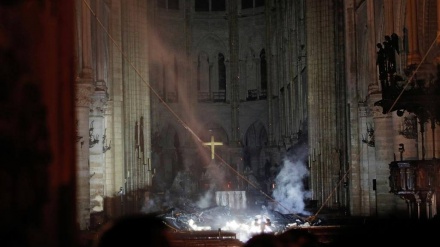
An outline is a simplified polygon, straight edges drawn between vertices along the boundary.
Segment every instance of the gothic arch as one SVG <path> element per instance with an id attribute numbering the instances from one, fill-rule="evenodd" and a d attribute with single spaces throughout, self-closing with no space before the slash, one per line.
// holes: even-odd
<path id="1" fill-rule="evenodd" d="M 224 143 L 224 144 L 228 144 L 228 135 L 226 131 L 221 124 L 219 124 L 215 122 L 210 122 L 206 123 L 203 131 L 201 137 L 202 135 L 203 140 L 210 140 L 210 136 L 212 135 L 216 138 L 216 142 L 218 140 Z"/>
<path id="2" fill-rule="evenodd" d="M 217 56 L 215 55 L 219 53 L 228 54 L 228 52 L 226 44 L 222 41 L 220 37 L 214 34 L 207 34 L 207 35 L 200 39 L 195 46 L 195 48 L 196 54 L 203 50 L 205 51 L 209 51 L 208 54 L 212 56 Z"/>
<path id="3" fill-rule="evenodd" d="M 195 64 L 197 64 L 197 73 L 203 75 L 209 79 L 205 79 L 206 84 L 207 83 L 209 90 L 199 91 L 202 92 L 208 92 L 210 96 L 212 92 L 224 91 L 226 87 L 227 79 L 227 66 L 224 66 L 224 73 L 220 77 L 219 72 L 219 68 L 223 69 L 223 67 L 219 66 L 219 55 L 222 54 L 223 58 L 223 64 L 229 60 L 226 56 L 228 53 L 226 46 L 219 37 L 213 34 L 209 34 L 200 39 L 200 40 L 195 47 L 194 52 L 195 58 Z M 199 65 L 200 54 L 207 54 L 208 62 L 206 66 L 201 69 Z M 225 80 L 220 86 L 219 79 L 224 78 Z"/>
<path id="4" fill-rule="evenodd" d="M 196 73 L 197 83 L 196 87 L 198 92 L 200 92 L 209 93 L 211 90 L 209 82 L 210 73 L 209 65 L 210 61 L 209 54 L 205 51 L 201 51 L 197 54 L 196 67 Z"/>
<path id="5" fill-rule="evenodd" d="M 162 177 L 164 184 L 165 188 L 169 187 L 172 183 L 175 177 L 179 171 L 183 169 L 182 149 L 183 139 L 179 134 L 177 127 L 170 123 L 169 123 L 163 127 L 160 134 L 160 143 L 161 151 L 159 155 L 159 163 L 157 169 L 157 176 Z"/>
<path id="6" fill-rule="evenodd" d="M 244 152 L 243 156 L 244 166 L 250 167 L 256 176 L 263 175 L 264 170 L 264 164 L 265 158 L 263 153 L 267 143 L 268 139 L 267 135 L 267 131 L 265 127 L 261 121 L 257 121 L 249 126 L 244 137 L 243 144 L 244 144 L 243 151 Z"/>

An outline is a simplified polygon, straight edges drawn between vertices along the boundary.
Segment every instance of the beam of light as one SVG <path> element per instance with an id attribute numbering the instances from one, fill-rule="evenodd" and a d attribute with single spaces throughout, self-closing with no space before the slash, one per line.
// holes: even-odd
<path id="1" fill-rule="evenodd" d="M 128 57 L 121 47 L 115 40 L 105 27 L 87 2 L 86 0 L 81 1 L 86 5 L 89 10 L 96 20 L 99 25 L 109 38 L 113 44 L 121 54 L 123 58 L 136 73 L 140 78 L 141 80 L 150 90 L 157 98 L 162 105 L 175 117 L 177 121 L 183 128 L 187 130 L 199 145 L 197 146 L 202 148 L 204 142 L 186 122 L 170 107 L 160 95 L 141 74 L 134 64 Z M 220 156 L 216 152 L 214 156 L 218 159 L 220 164 L 225 166 L 231 170 L 238 177 L 243 180 L 255 189 L 266 198 L 270 201 L 276 204 L 277 209 L 288 212 L 305 221 L 309 220 L 301 216 L 294 213 L 296 212 L 290 212 L 292 211 L 290 207 L 284 205 L 273 197 L 269 195 L 260 189 L 259 186 L 254 183 L 241 174 L 229 164 Z M 190 109 L 191 107 L 188 102 L 184 101 L 182 107 Z M 193 120 L 192 122 L 197 122 Z M 340 182 L 343 180 L 341 178 Z M 206 147 L 204 150 L 206 151 Z"/>

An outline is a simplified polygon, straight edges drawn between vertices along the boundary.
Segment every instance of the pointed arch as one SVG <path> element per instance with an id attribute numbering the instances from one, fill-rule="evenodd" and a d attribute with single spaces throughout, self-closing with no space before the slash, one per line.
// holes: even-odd
<path id="1" fill-rule="evenodd" d="M 223 54 L 224 53 L 219 53 L 218 56 L 218 84 L 219 90 L 226 90 L 226 71 L 225 58 Z"/>
<path id="2" fill-rule="evenodd" d="M 251 47 L 247 47 L 245 51 L 246 51 L 244 55 L 244 62 L 241 74 L 242 79 L 243 77 L 244 90 L 246 95 L 246 99 L 249 100 L 254 100 L 256 99 L 256 95 L 255 95 L 258 88 L 257 77 L 257 71 L 256 54 L 255 50 Z"/>
<path id="3" fill-rule="evenodd" d="M 261 121 L 256 121 L 248 127 L 244 138 L 244 142 L 245 146 L 249 146 L 262 147 L 266 146 L 267 140 L 267 131 L 265 127 Z"/>
<path id="4" fill-rule="evenodd" d="M 221 124 L 214 122 L 209 122 L 205 124 L 205 127 L 201 136 L 202 140 L 210 141 L 211 135 L 213 135 L 214 136 L 216 141 L 219 140 L 217 141 L 223 142 L 224 145 L 227 145 L 229 141 L 228 135 L 225 129 Z"/>
<path id="5" fill-rule="evenodd" d="M 213 52 L 209 55 L 214 55 L 219 53 L 220 52 L 227 53 L 227 47 L 220 37 L 214 34 L 211 33 L 206 35 L 199 40 L 194 47 L 194 50 L 197 52 L 203 50 L 207 51 L 211 51 Z"/>
<path id="6" fill-rule="evenodd" d="M 225 100 L 225 94 L 227 79 L 227 68 L 226 64 L 227 58 L 224 54 L 228 54 L 227 46 L 224 43 L 217 35 L 212 34 L 208 34 L 199 40 L 199 42 L 195 45 L 194 49 L 197 61 L 197 64 L 199 64 L 200 54 L 207 54 L 207 63 L 205 67 L 201 66 L 202 67 L 198 66 L 198 73 L 205 76 L 204 81 L 200 81 L 200 85 L 208 85 L 203 90 L 199 90 L 199 97 L 199 101 L 209 100 L 207 101 L 213 100 L 212 96 L 216 100 L 220 99 Z M 221 94 L 222 97 L 218 98 L 218 94 Z"/>
<path id="7" fill-rule="evenodd" d="M 249 126 L 244 137 L 243 158 L 244 166 L 251 168 L 254 174 L 258 177 L 264 175 L 264 167 L 265 157 L 262 153 L 268 141 L 267 131 L 265 127 L 261 121 L 257 121 Z"/>
<path id="8" fill-rule="evenodd" d="M 209 57 L 208 53 L 204 51 L 200 51 L 197 56 L 197 88 L 198 92 L 205 93 L 209 94 L 207 96 L 209 97 L 210 88 L 209 85 Z"/>
<path id="9" fill-rule="evenodd" d="M 162 128 L 160 136 L 161 136 L 160 142 L 161 150 L 159 163 L 156 171 L 158 176 L 162 177 L 164 184 L 165 188 L 168 188 L 172 183 L 175 177 L 179 171 L 183 170 L 182 147 L 182 138 L 179 134 L 178 128 L 172 124 L 168 123 Z"/>

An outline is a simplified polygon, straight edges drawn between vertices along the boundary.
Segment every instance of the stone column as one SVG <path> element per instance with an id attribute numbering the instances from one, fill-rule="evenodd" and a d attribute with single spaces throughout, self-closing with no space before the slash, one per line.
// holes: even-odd
<path id="1" fill-rule="evenodd" d="M 95 43 L 96 50 L 96 80 L 106 86 L 106 82 L 108 81 L 108 62 L 109 56 L 108 52 L 109 44 L 109 39 L 102 26 L 98 23 L 96 26 L 96 45 Z M 102 0 L 98 0 L 96 9 L 97 15 L 104 28 L 108 28 L 108 13 L 106 3 Z"/>
<path id="2" fill-rule="evenodd" d="M 394 32 L 394 4 L 395 6 L 394 0 L 384 0 L 384 13 L 385 21 L 384 19 L 385 30 L 384 30 L 386 35 L 389 35 Z M 413 0 L 408 0 L 411 1 Z"/>
<path id="3" fill-rule="evenodd" d="M 267 82 L 267 91 L 268 125 L 268 145 L 272 146 L 275 144 L 274 135 L 274 128 L 273 124 L 274 118 L 273 113 L 274 115 L 273 106 L 273 97 L 272 99 L 273 91 L 272 68 L 272 61 L 273 63 L 272 54 L 272 47 L 271 49 L 272 44 L 271 40 L 272 36 L 271 12 L 272 11 L 265 11 L 266 32 L 265 34 L 266 42 L 266 46 Z M 265 5 L 267 9 L 272 4 L 272 0 L 265 0 Z"/>
<path id="4" fill-rule="evenodd" d="M 370 106 L 373 111 L 373 115 L 375 143 L 375 167 L 371 168 L 375 170 L 376 178 L 376 194 L 377 216 L 382 217 L 386 216 L 392 212 L 395 205 L 394 199 L 395 195 L 389 193 L 389 177 L 390 173 L 389 168 L 389 163 L 393 160 L 394 134 L 393 130 L 392 113 L 384 114 L 382 112 L 382 107 L 372 106 L 373 102 L 378 102 L 381 98 L 381 94 L 377 93 L 372 93 L 370 96 Z"/>
<path id="5" fill-rule="evenodd" d="M 183 96 L 188 102 L 189 107 L 193 108 L 197 101 L 197 63 L 193 62 L 193 57 L 191 56 L 192 52 L 192 7 L 191 0 L 185 0 L 184 3 L 185 17 L 184 15 L 185 21 L 185 29 L 184 33 L 185 37 L 185 54 L 186 64 L 190 67 L 183 71 L 186 85 L 185 86 L 186 90 Z"/>
<path id="6" fill-rule="evenodd" d="M 335 159 L 331 159 L 335 152 L 341 149 L 342 140 L 338 133 L 342 130 L 344 125 L 339 123 L 337 117 L 339 112 L 345 110 L 342 104 L 337 104 L 339 95 L 345 94 L 345 89 L 338 86 L 340 82 L 338 76 L 337 65 L 333 62 L 340 51 L 336 48 L 340 46 L 340 42 L 336 37 L 339 33 L 335 16 L 336 7 L 332 3 L 325 1 L 312 0 L 307 2 L 306 22 L 307 30 L 307 45 L 308 111 L 309 115 L 308 119 L 309 147 L 310 152 L 315 151 L 314 155 L 313 172 L 310 182 L 314 184 L 313 192 L 315 199 L 327 204 L 326 206 L 333 206 L 337 199 L 332 192 L 339 182 L 340 166 Z"/>
<path id="7" fill-rule="evenodd" d="M 229 0 L 228 3 L 229 11 L 228 9 L 229 17 L 228 21 L 229 29 L 229 37 L 230 59 L 230 72 L 231 104 L 231 146 L 238 145 L 240 140 L 239 121 L 239 76 L 240 78 L 239 69 L 239 46 L 238 23 L 238 18 L 237 1 Z"/>
<path id="8" fill-rule="evenodd" d="M 91 137 L 91 142 L 89 148 L 90 162 L 89 160 L 90 176 L 90 201 L 91 205 L 90 208 L 91 214 L 90 225 L 92 229 L 102 224 L 104 220 L 103 216 L 104 206 L 105 188 L 106 176 L 104 154 L 104 140 L 107 136 L 104 116 L 106 107 L 107 98 L 107 94 L 105 85 L 97 81 L 97 85 L 93 94 L 92 97 L 89 122 L 90 126 L 89 132 Z M 107 144 L 108 140 L 106 140 Z"/>
<path id="9" fill-rule="evenodd" d="M 91 95 L 93 91 L 92 84 L 92 80 L 83 78 L 78 80 L 75 85 L 76 87 L 76 99 L 75 104 L 78 127 L 78 136 L 82 137 L 77 144 L 77 212 L 78 222 L 81 230 L 85 230 L 89 226 L 90 208 L 90 189 L 89 180 L 90 176 L 89 167 L 89 116 L 91 100 Z"/>
<path id="10" fill-rule="evenodd" d="M 81 230 L 86 230 L 90 223 L 90 188 L 89 181 L 90 177 L 89 168 L 89 114 L 91 99 L 90 97 L 94 90 L 92 86 L 93 80 L 91 41 L 91 19 L 90 10 L 86 4 L 83 1 L 80 8 L 81 14 L 77 16 L 80 29 L 80 33 L 78 42 L 79 52 L 81 55 L 81 67 L 79 70 L 79 76 L 76 82 L 76 113 L 78 121 L 78 135 L 84 138 L 78 143 L 77 160 L 78 165 L 77 184 L 77 214 L 79 226 Z"/>
<path id="11" fill-rule="evenodd" d="M 376 47 L 376 42 L 375 21 L 375 5 L 373 1 L 368 1 L 366 2 L 367 8 L 367 25 L 372 28 L 367 29 L 369 34 L 368 37 L 368 42 L 367 46 L 368 50 L 368 53 L 371 58 L 374 58 L 374 62 L 377 58 Z M 370 78 L 366 80 L 370 82 L 370 84 L 378 85 L 380 84 L 377 75 L 377 67 L 376 63 L 370 62 L 366 65 L 369 67 L 369 71 L 373 71 L 376 73 L 369 73 L 369 75 L 364 75 L 368 77 Z"/>
<path id="12" fill-rule="evenodd" d="M 437 37 L 436 42 L 439 47 L 440 44 L 440 0 L 437 0 Z M 435 62 L 438 64 L 440 64 L 440 55 L 435 58 Z"/>
<path id="13" fill-rule="evenodd" d="M 409 48 L 407 59 L 407 65 L 415 64 L 419 64 L 421 61 L 421 56 L 419 50 L 418 38 L 417 11 L 417 1 L 415 0 L 408 0 L 407 5 L 407 13 L 406 25 L 408 28 L 408 50 Z"/>

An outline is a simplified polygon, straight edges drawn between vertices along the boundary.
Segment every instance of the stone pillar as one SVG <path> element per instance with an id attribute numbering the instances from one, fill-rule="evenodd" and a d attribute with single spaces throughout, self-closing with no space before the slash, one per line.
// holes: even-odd
<path id="1" fill-rule="evenodd" d="M 266 33 L 265 32 L 266 46 L 266 50 L 267 78 L 267 90 L 266 95 L 267 93 L 268 123 L 268 145 L 272 147 L 275 143 L 274 136 L 274 122 L 273 124 L 274 119 L 273 98 L 273 94 L 272 65 L 273 61 L 272 56 L 272 28 L 271 11 L 265 11 Z M 267 6 L 271 6 L 271 0 L 265 0 L 265 4 L 266 8 L 270 8 Z"/>
<path id="2" fill-rule="evenodd" d="M 436 2 L 437 8 L 437 35 L 436 42 L 437 46 L 440 46 L 440 0 L 437 0 L 437 4 Z M 436 64 L 440 64 L 440 55 L 438 55 L 434 60 L 434 61 Z"/>
<path id="3" fill-rule="evenodd" d="M 232 0 L 228 0 L 228 14 L 229 36 L 230 64 L 229 62 L 230 70 L 230 77 L 231 99 L 230 98 L 231 106 L 231 146 L 239 145 L 240 139 L 240 134 L 239 115 L 239 105 L 240 101 L 239 94 L 239 76 L 240 78 L 239 70 L 239 45 L 238 22 L 238 9 L 237 2 Z"/>
<path id="4" fill-rule="evenodd" d="M 96 26 L 96 38 L 95 42 L 96 52 L 96 78 L 97 82 L 102 84 L 105 86 L 108 79 L 108 62 L 109 58 L 108 54 L 109 44 L 109 39 L 107 35 L 99 23 Z M 109 27 L 108 26 L 108 13 L 106 3 L 102 0 L 98 0 L 96 9 L 97 17 L 105 28 Z"/>
<path id="5" fill-rule="evenodd" d="M 394 138 L 393 137 L 395 133 L 393 131 L 389 131 L 393 129 L 392 117 L 392 113 L 384 114 L 382 112 L 382 107 L 376 106 L 372 106 L 373 102 L 377 102 L 381 99 L 381 95 L 379 92 L 370 94 L 370 106 L 373 111 L 374 132 L 375 140 L 375 167 L 374 167 L 376 175 L 376 195 L 377 217 L 384 217 L 396 210 L 392 208 L 395 206 L 395 195 L 389 193 L 390 188 L 389 183 L 389 179 L 390 173 L 389 168 L 389 164 L 393 157 Z"/>
<path id="6" fill-rule="evenodd" d="M 89 160 L 90 176 L 90 208 L 91 214 L 90 225 L 92 229 L 104 223 L 103 210 L 104 212 L 104 203 L 106 176 L 104 154 L 104 138 L 107 139 L 106 129 L 104 116 L 106 107 L 107 97 L 106 87 L 102 83 L 98 82 L 92 97 L 89 122 L 90 126 L 89 132 L 91 137 L 91 142 L 89 148 L 90 162 Z M 107 144 L 108 140 L 106 140 Z"/>
<path id="7" fill-rule="evenodd" d="M 184 0 L 185 20 L 185 26 L 184 24 L 185 32 L 184 31 L 185 39 L 185 52 L 186 58 L 185 56 L 186 64 L 190 67 L 183 71 L 185 80 L 185 88 L 183 97 L 188 101 L 188 106 L 192 109 L 197 102 L 197 63 L 193 62 L 193 58 L 191 55 L 192 49 L 192 7 L 191 0 Z"/>
<path id="8" fill-rule="evenodd" d="M 89 166 L 89 116 L 91 97 L 94 89 L 92 88 L 93 80 L 91 41 L 91 16 L 89 7 L 82 1 L 80 9 L 81 14 L 77 16 L 79 25 L 80 35 L 78 35 L 79 40 L 77 45 L 80 47 L 79 53 L 81 54 L 81 59 L 79 73 L 76 83 L 76 113 L 78 121 L 78 135 L 84 138 L 77 144 L 77 161 L 78 165 L 77 176 L 77 214 L 79 226 L 82 231 L 88 228 L 90 223 L 90 188 L 89 181 L 90 177 Z"/>
<path id="9" fill-rule="evenodd" d="M 148 35 L 147 16 L 148 10 L 146 1 L 136 0 L 135 1 L 121 2 L 120 35 L 120 42 L 126 56 L 123 57 L 121 66 L 122 72 L 120 79 L 122 83 L 116 80 L 113 82 L 118 83 L 116 89 L 117 97 L 115 97 L 114 106 L 122 107 L 118 111 L 122 116 L 117 123 L 121 128 L 118 133 L 120 140 L 115 140 L 115 157 L 117 152 L 123 153 L 123 159 L 115 163 L 117 170 L 115 168 L 116 179 L 122 178 L 122 186 L 125 187 L 125 196 L 121 204 L 123 207 L 123 213 L 131 213 L 139 211 L 139 203 L 143 202 L 146 177 L 145 174 L 147 158 L 149 157 L 151 149 L 150 138 L 150 123 L 151 119 L 149 110 L 150 110 L 149 70 L 148 61 L 149 54 L 148 47 Z M 136 141 L 136 122 L 140 123 L 141 118 L 143 118 L 144 148 L 141 153 L 137 150 Z M 121 100 L 121 102 L 116 102 L 116 99 Z"/>
<path id="10" fill-rule="evenodd" d="M 79 226 L 81 230 L 85 230 L 89 226 L 90 208 L 90 188 L 89 181 L 90 177 L 89 166 L 89 117 L 91 97 L 93 91 L 92 84 L 92 79 L 79 79 L 76 83 L 76 99 L 75 104 L 78 127 L 78 136 L 83 137 L 77 144 L 77 214 Z"/>
<path id="11" fill-rule="evenodd" d="M 394 32 L 394 9 L 395 1 L 393 0 L 384 0 L 384 15 L 385 19 L 384 21 L 385 31 L 384 29 L 385 34 L 389 35 Z M 408 0 L 411 1 L 413 0 Z"/>
<path id="12" fill-rule="evenodd" d="M 407 14 L 406 25 L 408 28 L 408 50 L 409 48 L 407 59 L 407 65 L 415 64 L 419 64 L 421 61 L 421 56 L 419 51 L 418 36 L 417 13 L 417 0 L 408 0 L 407 5 Z"/>
<path id="13" fill-rule="evenodd" d="M 308 109 L 309 115 L 308 117 L 309 149 L 313 156 L 311 182 L 313 185 L 313 197 L 328 206 L 332 206 L 336 201 L 336 197 L 332 196 L 332 190 L 337 186 L 341 167 L 331 158 L 337 150 L 341 148 L 338 134 L 341 130 L 336 118 L 338 111 L 342 111 L 341 107 L 336 107 L 337 96 L 345 92 L 338 85 L 336 65 L 333 61 L 339 51 L 335 49 L 339 45 L 334 37 L 339 34 L 335 24 L 335 6 L 330 2 L 313 0 L 307 2 L 306 24 L 307 28 L 307 47 Z"/>
<path id="14" fill-rule="evenodd" d="M 377 59 L 376 46 L 377 42 L 376 41 L 376 31 L 374 27 L 375 27 L 375 5 L 373 1 L 366 1 L 367 9 L 367 25 L 372 28 L 368 28 L 368 45 L 367 43 L 368 52 L 369 56 L 375 60 Z M 377 75 L 377 67 L 376 63 L 370 62 L 366 66 L 370 69 L 367 71 L 373 71 L 376 73 L 369 73 L 368 75 L 364 75 L 370 78 L 366 80 L 370 82 L 370 84 L 378 85 L 380 84 Z"/>

